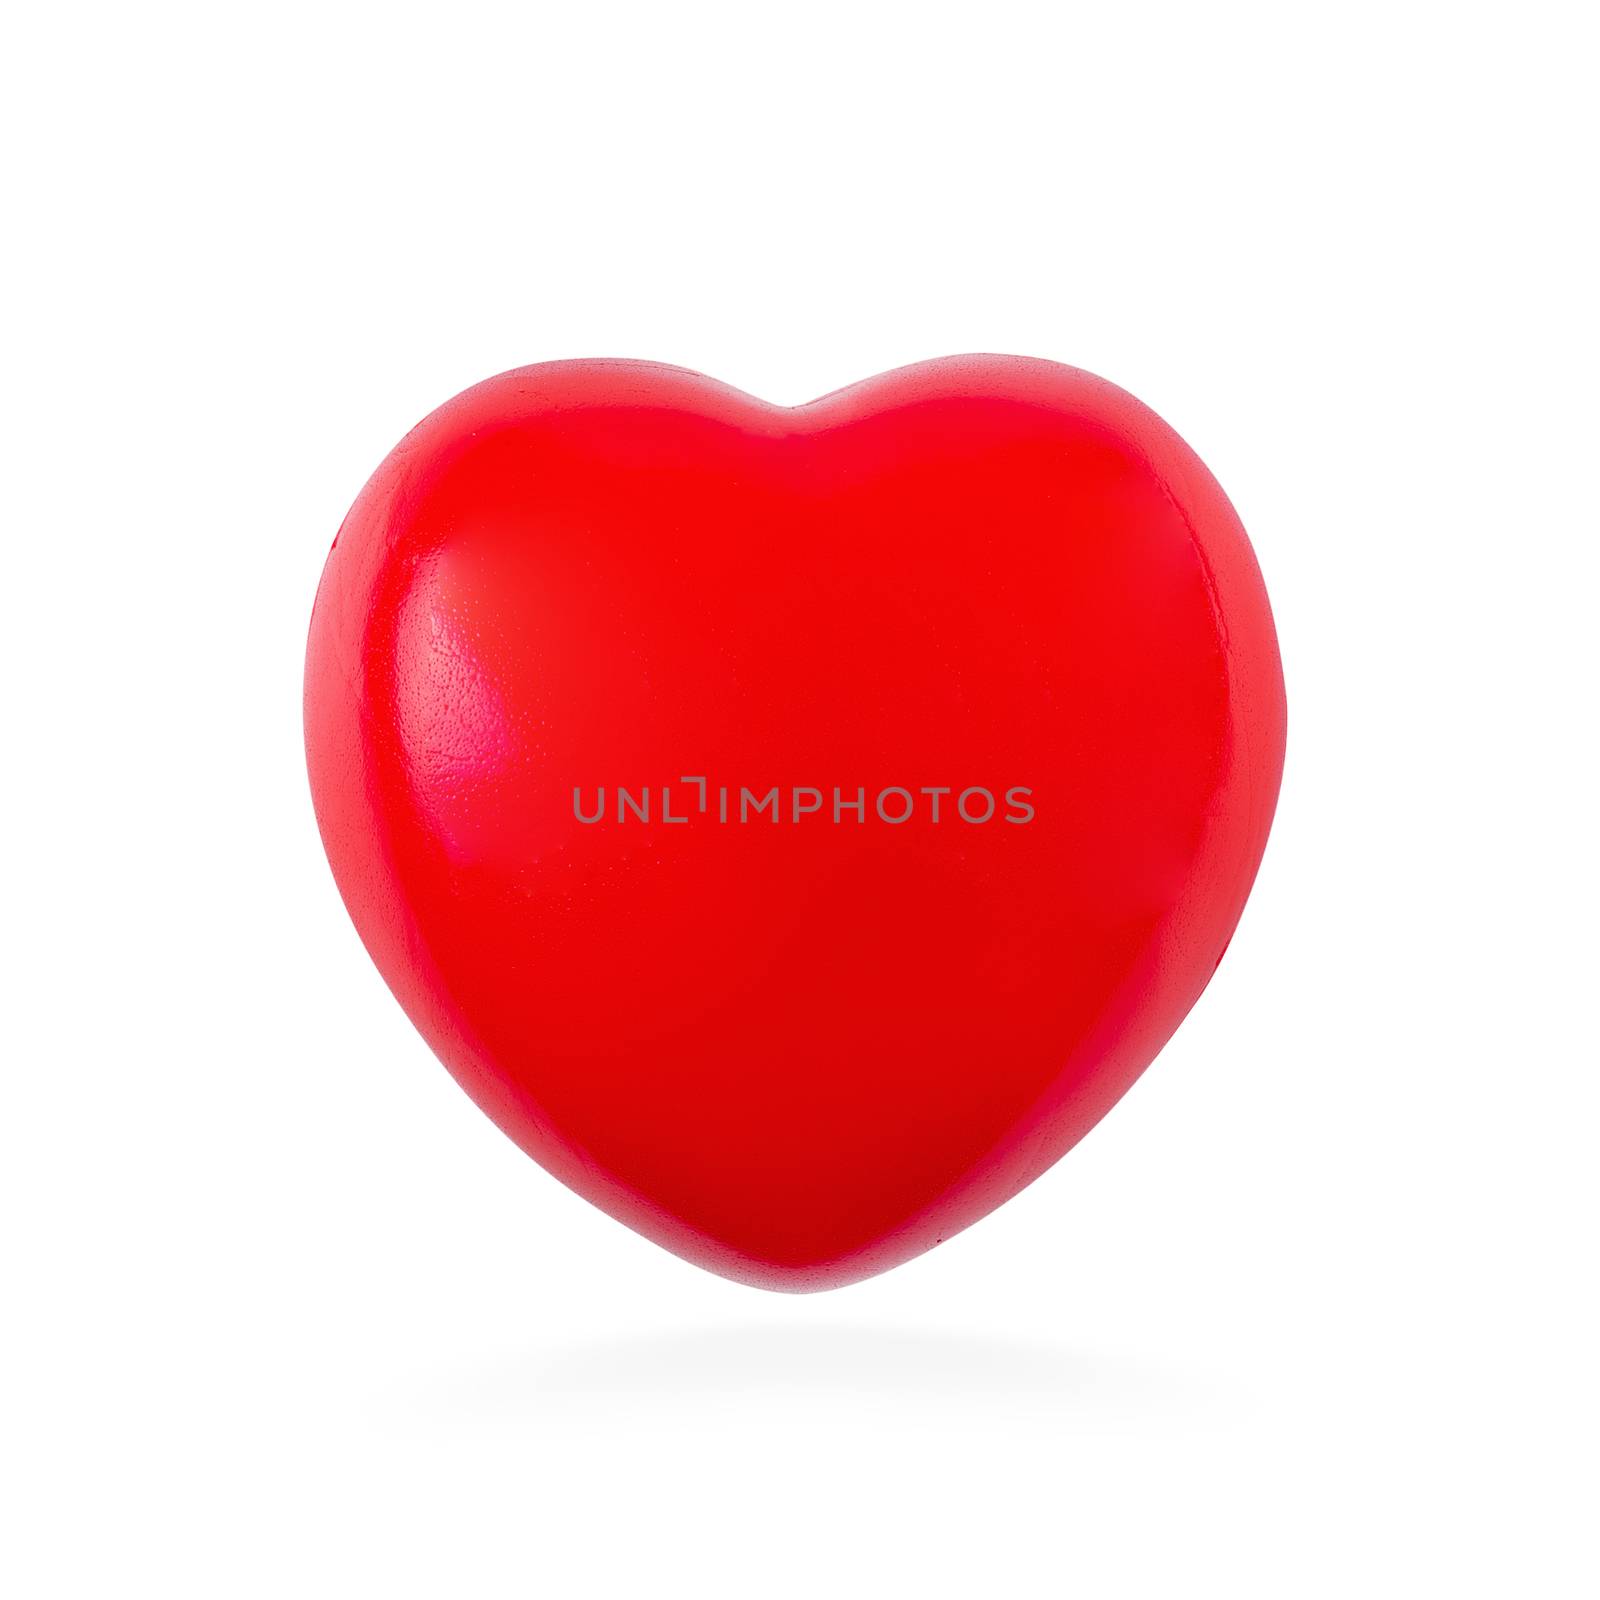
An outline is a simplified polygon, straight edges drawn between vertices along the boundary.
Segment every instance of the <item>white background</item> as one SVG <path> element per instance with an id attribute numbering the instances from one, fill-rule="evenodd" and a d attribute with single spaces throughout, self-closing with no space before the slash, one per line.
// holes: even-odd
<path id="1" fill-rule="evenodd" d="M 1596 1593 L 1594 856 L 1595 374 L 1592 69 L 1580 5 L 782 5 L 32 5 L 11 21 L 3 57 L 6 802 L 1 1587 L 14 1596 L 1181 1596 L 1576 1596 Z M 1109 1121 L 1033 1190 L 937 1253 L 867 1285 L 812 1299 L 763 1295 L 690 1269 L 569 1196 L 480 1117 L 412 1032 L 357 945 L 320 852 L 302 769 L 298 682 L 308 609 L 331 536 L 368 472 L 417 418 L 477 378 L 535 359 L 604 353 L 675 361 L 791 403 L 907 360 L 971 349 L 1037 353 L 1100 371 L 1158 408 L 1209 461 L 1251 529 L 1277 608 L 1291 702 L 1290 756 L 1276 834 L 1229 960 L 1179 1036 Z"/>

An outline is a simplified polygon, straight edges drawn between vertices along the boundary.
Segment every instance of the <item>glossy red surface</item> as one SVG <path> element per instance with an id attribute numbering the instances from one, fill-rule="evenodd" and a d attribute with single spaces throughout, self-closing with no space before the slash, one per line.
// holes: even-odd
<path id="1" fill-rule="evenodd" d="M 439 409 L 397 447 L 359 496 L 330 554 L 313 615 L 304 698 L 311 785 L 329 860 L 362 940 L 414 1024 L 479 1105 L 544 1167 L 613 1216 L 705 1268 L 769 1288 L 831 1288 L 903 1262 L 985 1215 L 1050 1166 L 1114 1104 L 1190 1010 L 1226 949 L 1262 855 L 1278 790 L 1286 720 L 1268 598 L 1243 530 L 1217 483 L 1168 426 L 1123 391 L 1074 369 L 1021 358 L 967 357 L 895 371 L 799 408 L 777 408 L 680 369 L 609 360 L 535 366 L 488 380 Z"/>

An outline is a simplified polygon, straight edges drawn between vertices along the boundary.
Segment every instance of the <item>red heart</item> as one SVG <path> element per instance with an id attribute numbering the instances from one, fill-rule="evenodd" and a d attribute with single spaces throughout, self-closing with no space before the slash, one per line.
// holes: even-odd
<path id="1" fill-rule="evenodd" d="M 482 1108 L 535 1159 L 594 1204 L 687 1259 L 744 1282 L 791 1290 L 833 1287 L 892 1267 L 971 1224 L 1045 1171 L 1119 1099 L 1192 1007 L 1225 951 L 1261 858 L 1279 787 L 1286 711 L 1272 619 L 1254 556 L 1226 496 L 1189 448 L 1139 401 L 1079 370 L 1022 358 L 963 357 L 897 370 L 800 408 L 773 407 L 680 368 L 610 360 L 535 365 L 482 383 L 433 413 L 394 450 L 357 499 L 330 554 L 311 623 L 305 705 L 311 789 L 333 872 L 365 945 L 418 1030 Z"/>

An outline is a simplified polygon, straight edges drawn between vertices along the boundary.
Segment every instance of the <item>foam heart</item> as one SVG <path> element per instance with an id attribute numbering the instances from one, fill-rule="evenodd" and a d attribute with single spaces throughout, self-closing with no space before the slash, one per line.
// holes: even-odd
<path id="1" fill-rule="evenodd" d="M 304 699 L 311 785 L 328 857 L 362 940 L 416 1027 L 481 1107 L 539 1163 L 616 1218 L 708 1269 L 771 1288 L 825 1289 L 889 1268 L 950 1237 L 1035 1179 L 1103 1116 L 1156 1054 L 1203 990 L 1230 939 L 1263 852 L 1281 775 L 1285 701 L 1268 598 L 1239 520 L 1203 464 L 1159 418 L 1125 393 L 1076 369 L 1021 358 L 966 357 L 896 371 L 798 408 L 773 407 L 685 370 L 634 362 L 562 362 L 504 374 L 450 401 L 399 444 L 361 493 L 330 554 L 312 619 Z"/>

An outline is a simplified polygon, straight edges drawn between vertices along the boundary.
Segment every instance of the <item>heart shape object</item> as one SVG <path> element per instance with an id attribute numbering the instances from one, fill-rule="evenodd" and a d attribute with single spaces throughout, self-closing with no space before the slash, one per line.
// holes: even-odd
<path id="1" fill-rule="evenodd" d="M 1283 685 L 1268 598 L 1242 526 L 1215 480 L 1173 430 L 1127 393 L 1073 368 L 1018 357 L 958 357 L 895 371 L 797 408 L 774 407 L 683 369 L 624 361 L 555 362 L 494 377 L 435 411 L 392 452 L 359 496 L 331 550 L 312 618 L 304 695 L 309 769 L 319 826 L 342 895 L 370 955 L 422 1035 L 480 1106 L 540 1164 L 608 1213 L 682 1256 L 735 1279 L 784 1290 L 832 1288 L 902 1263 L 987 1214 L 1048 1168 L 1108 1111 L 1169 1038 L 1221 961 L 1259 865 L 1278 793 L 1285 729 Z"/>

